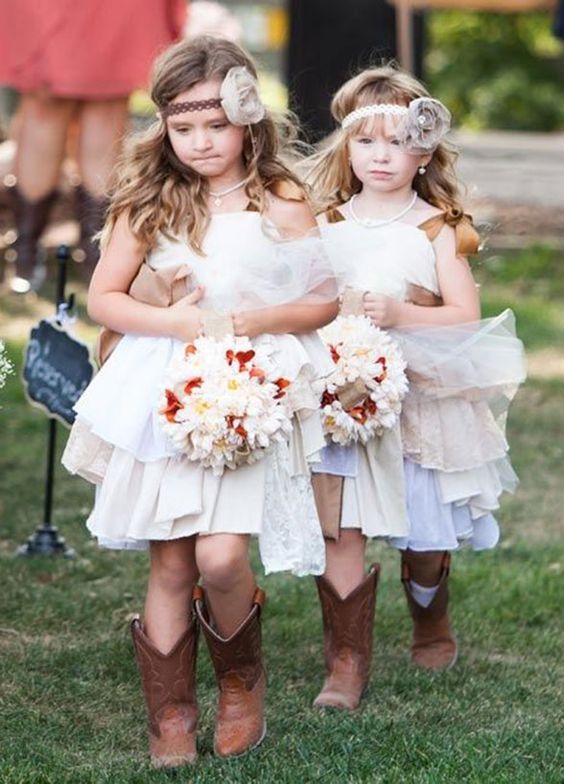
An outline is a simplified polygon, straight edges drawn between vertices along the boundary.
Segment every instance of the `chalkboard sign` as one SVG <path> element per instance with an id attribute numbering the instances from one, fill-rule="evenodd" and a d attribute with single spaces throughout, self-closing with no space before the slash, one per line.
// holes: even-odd
<path id="1" fill-rule="evenodd" d="M 41 320 L 37 326 L 32 329 L 29 342 L 26 347 L 22 374 L 27 397 L 31 402 L 44 410 L 50 417 L 54 417 L 71 426 L 75 418 L 74 405 L 92 378 L 95 371 L 95 366 L 91 359 L 88 346 L 74 338 L 55 321 Z"/>

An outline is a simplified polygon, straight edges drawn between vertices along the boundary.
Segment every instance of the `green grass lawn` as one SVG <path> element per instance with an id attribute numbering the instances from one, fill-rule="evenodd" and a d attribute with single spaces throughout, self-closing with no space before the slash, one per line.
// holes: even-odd
<path id="1" fill-rule="evenodd" d="M 215 689 L 205 647 L 201 644 L 199 664 L 200 760 L 196 768 L 176 773 L 154 772 L 147 766 L 143 704 L 128 631 L 128 621 L 142 606 L 147 567 L 144 554 L 100 552 L 85 533 L 84 522 L 93 499 L 90 486 L 56 468 L 55 522 L 77 553 L 77 559 L 15 559 L 12 554 L 41 521 L 47 422 L 24 401 L 18 377 L 11 378 L 0 397 L 0 784 L 163 782 L 266 782 L 274 784 L 384 782 L 403 784 L 563 782 L 564 756 L 562 740 L 564 552 L 562 533 L 564 442 L 564 296 L 556 268 L 538 267 L 537 256 L 529 286 L 502 271 L 512 258 L 479 270 L 486 316 L 510 305 L 516 310 L 520 332 L 530 352 L 532 375 L 512 407 L 509 425 L 513 461 L 523 483 L 515 496 L 505 500 L 500 516 L 504 541 L 494 553 L 462 552 L 453 558 L 452 613 L 462 653 L 454 671 L 434 676 L 416 671 L 408 664 L 409 622 L 400 584 L 397 555 L 382 544 L 370 544 L 370 556 L 383 562 L 383 576 L 378 598 L 374 674 L 361 711 L 354 715 L 317 712 L 310 707 L 322 679 L 320 617 L 312 580 L 279 575 L 260 579 L 268 595 L 264 631 L 265 653 L 269 676 L 267 740 L 257 752 L 239 760 L 217 761 L 212 754 Z M 4 299 L 0 305 L 0 335 L 7 336 L 11 357 L 19 364 L 24 341 L 13 327 L 47 306 Z M 66 434 L 59 428 L 59 454 Z"/>

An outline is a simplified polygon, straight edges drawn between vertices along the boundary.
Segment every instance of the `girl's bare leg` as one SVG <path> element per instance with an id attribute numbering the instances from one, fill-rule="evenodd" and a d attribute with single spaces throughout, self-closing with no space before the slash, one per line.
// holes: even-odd
<path id="1" fill-rule="evenodd" d="M 195 536 L 169 541 L 152 541 L 150 547 L 151 567 L 145 604 L 144 617 L 145 632 L 156 647 L 164 654 L 168 653 L 188 627 L 193 586 L 198 582 L 199 575 L 195 559 Z"/>
<path id="2" fill-rule="evenodd" d="M 341 529 L 339 540 L 326 539 L 326 569 L 324 576 L 333 586 L 343 599 L 362 582 L 365 576 L 365 569 L 364 564 L 366 544 L 366 538 L 359 529 L 346 529 Z"/>
<path id="3" fill-rule="evenodd" d="M 210 611 L 216 628 L 222 637 L 226 638 L 233 634 L 249 613 L 256 588 L 256 581 L 250 566 L 248 554 L 249 536 L 237 534 L 216 534 L 205 536 L 199 536 L 196 543 L 196 562 L 205 587 Z"/>
<path id="4" fill-rule="evenodd" d="M 411 578 L 423 587 L 433 587 L 437 585 L 441 576 L 444 553 L 443 551 L 431 551 L 419 552 L 411 550 L 406 550 L 405 555 L 409 561 Z"/>

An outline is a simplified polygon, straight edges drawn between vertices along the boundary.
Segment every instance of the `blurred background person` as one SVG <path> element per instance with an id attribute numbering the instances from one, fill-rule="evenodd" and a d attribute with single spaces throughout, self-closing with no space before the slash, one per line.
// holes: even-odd
<path id="1" fill-rule="evenodd" d="M 115 161 L 128 120 L 128 98 L 133 89 L 146 83 L 152 61 L 159 51 L 182 35 L 186 17 L 187 0 L 80 0 L 0 0 L 0 84 L 16 89 L 20 96 L 14 135 L 16 144 L 14 171 L 16 183 L 11 191 L 17 231 L 15 273 L 10 285 L 13 291 L 23 293 L 40 286 L 46 273 L 37 245 L 56 197 L 70 128 L 75 122 L 77 130 L 73 143 L 80 179 L 76 192 L 76 203 L 80 229 L 79 246 L 87 277 L 97 262 L 97 250 L 91 241 L 91 236 L 99 230 L 106 205 L 105 190 L 108 177 Z"/>
<path id="2" fill-rule="evenodd" d="M 397 57 L 396 11 L 387 0 L 355 0 L 349 3 L 338 0 L 288 0 L 290 27 L 287 67 L 290 106 L 299 116 L 309 141 L 317 142 L 335 127 L 329 109 L 331 98 L 343 81 L 369 65 L 380 65 Z M 414 13 L 413 33 L 415 72 L 421 78 L 423 67 L 424 29 L 422 13 Z"/>

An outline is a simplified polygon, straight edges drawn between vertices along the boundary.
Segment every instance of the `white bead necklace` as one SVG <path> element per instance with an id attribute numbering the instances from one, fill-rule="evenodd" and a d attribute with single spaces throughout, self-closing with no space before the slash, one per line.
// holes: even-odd
<path id="1" fill-rule="evenodd" d="M 413 191 L 412 196 L 408 204 L 398 213 L 390 218 L 382 220 L 374 219 L 364 219 L 359 217 L 355 212 L 353 204 L 357 194 L 351 197 L 348 205 L 351 216 L 358 224 L 367 228 L 375 228 L 387 225 L 398 220 L 408 213 L 414 205 L 418 197 L 417 191 Z"/>
<path id="2" fill-rule="evenodd" d="M 219 207 L 222 203 L 222 199 L 227 195 L 239 189 L 245 185 L 248 179 L 246 178 L 234 185 L 222 191 L 216 192 L 210 190 L 209 195 L 213 198 L 213 202 L 215 206 Z"/>

